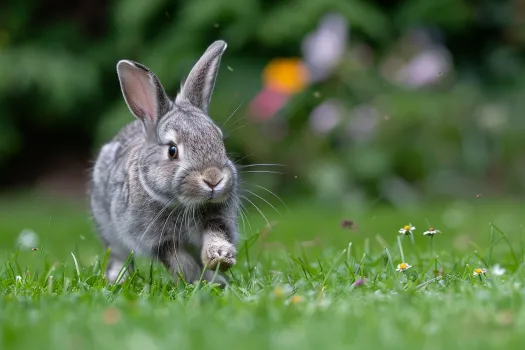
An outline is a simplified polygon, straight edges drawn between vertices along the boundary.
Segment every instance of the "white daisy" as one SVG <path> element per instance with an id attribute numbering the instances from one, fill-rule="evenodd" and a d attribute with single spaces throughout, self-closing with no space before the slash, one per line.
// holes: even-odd
<path id="1" fill-rule="evenodd" d="M 416 228 L 410 224 L 408 225 L 406 225 L 400 229 L 399 228 L 399 233 L 404 235 L 408 235 L 412 233 Z"/>
<path id="2" fill-rule="evenodd" d="M 408 264 L 403 262 L 404 263 L 399 264 L 397 267 L 396 271 L 403 272 L 412 267 L 412 266 Z"/>
<path id="3" fill-rule="evenodd" d="M 423 233 L 424 235 L 433 236 L 439 233 L 441 233 L 441 231 L 434 228 L 430 228 L 430 229 L 426 231 Z"/>
<path id="4" fill-rule="evenodd" d="M 483 268 L 476 268 L 473 272 L 473 276 L 477 276 L 482 274 L 486 274 L 487 270 Z"/>

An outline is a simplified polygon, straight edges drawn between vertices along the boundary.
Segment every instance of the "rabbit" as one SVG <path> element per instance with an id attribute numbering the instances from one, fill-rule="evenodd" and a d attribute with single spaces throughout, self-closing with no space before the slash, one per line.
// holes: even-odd
<path id="1" fill-rule="evenodd" d="M 226 42 L 219 40 L 211 44 L 191 70 L 174 99 L 169 98 L 157 77 L 145 65 L 129 60 L 120 60 L 116 66 L 122 94 L 129 109 L 136 119 L 121 129 L 112 141 L 102 146 L 92 170 L 90 202 L 93 219 L 101 241 L 111 250 L 105 276 L 110 283 L 122 282 L 133 273 L 133 258 L 127 268 L 123 267 L 131 253 L 160 261 L 175 278 L 191 283 L 203 280 L 225 286 L 228 282 L 224 272 L 236 264 L 237 255 L 239 195 L 238 190 L 238 171 L 227 155 L 221 130 L 208 115 L 208 109 L 222 56 L 227 46 Z"/>

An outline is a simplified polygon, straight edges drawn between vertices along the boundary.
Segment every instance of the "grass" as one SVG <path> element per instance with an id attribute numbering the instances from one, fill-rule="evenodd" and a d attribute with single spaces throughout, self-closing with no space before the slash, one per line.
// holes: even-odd
<path id="1" fill-rule="evenodd" d="M 0 271 L 0 343 L 2 349 L 206 349 L 211 348 L 252 349 L 386 348 L 390 349 L 497 348 L 524 348 L 525 334 L 521 331 L 525 325 L 522 234 L 523 214 L 519 204 L 478 199 L 437 204 L 400 210 L 380 206 L 346 207 L 306 202 L 289 203 L 290 211 L 283 210 L 282 217 L 265 210 L 274 226 L 269 231 L 256 211 L 249 214 L 251 228 L 245 229 L 246 241 L 241 241 L 239 263 L 231 272 L 232 283 L 224 292 L 210 285 L 191 286 L 175 285 L 162 267 L 139 259 L 137 276 L 120 286 L 107 285 L 102 277 L 105 255 L 94 234 L 86 210 L 78 203 L 35 196 L 13 196 L 0 201 L 0 255 L 3 261 Z M 22 229 L 31 229 L 39 235 L 38 250 L 17 248 L 17 239 Z M 421 233 L 433 225 L 443 232 L 434 239 L 435 258 L 430 253 L 430 240 Z M 410 222 L 416 226 L 414 247 L 408 237 L 400 237 L 397 230 Z M 395 271 L 402 259 L 413 267 L 403 272 Z M 341 228 L 341 219 L 354 220 L 353 229 Z M 473 270 L 478 267 L 486 268 L 488 274 L 474 277 Z M 492 269 L 497 264 L 506 269 L 503 275 L 493 274 Z"/>

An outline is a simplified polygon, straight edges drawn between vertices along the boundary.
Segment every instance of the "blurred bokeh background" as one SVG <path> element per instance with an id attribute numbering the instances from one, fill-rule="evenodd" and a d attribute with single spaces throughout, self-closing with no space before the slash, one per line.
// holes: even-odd
<path id="1" fill-rule="evenodd" d="M 35 192 L 84 203 L 89 169 L 100 146 L 133 118 L 121 97 L 115 67 L 117 61 L 124 58 L 139 61 L 154 71 L 172 97 L 177 93 L 181 80 L 208 45 L 218 38 L 228 42 L 209 113 L 225 130 L 227 147 L 239 164 L 276 163 L 283 167 L 260 167 L 256 169 L 283 173 L 254 173 L 250 183 L 265 187 L 286 200 L 302 198 L 309 201 L 356 204 L 380 202 L 396 206 L 448 199 L 490 197 L 521 198 L 525 190 L 525 0 L 394 0 L 382 1 L 360 0 L 190 0 L 78 0 L 20 0 L 0 3 L 0 186 L 8 209 L 13 192 Z M 274 204 L 280 203 L 263 191 Z M 21 214 L 27 201 L 21 201 Z"/>

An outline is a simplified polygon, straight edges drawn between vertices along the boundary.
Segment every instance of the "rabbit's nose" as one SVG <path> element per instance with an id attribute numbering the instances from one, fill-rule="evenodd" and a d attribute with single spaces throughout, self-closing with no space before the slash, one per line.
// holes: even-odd
<path id="1" fill-rule="evenodd" d="M 209 188 L 213 190 L 222 180 L 222 178 L 221 178 L 214 181 L 212 181 L 207 179 L 203 179 L 203 181 Z"/>
<path id="2" fill-rule="evenodd" d="M 213 190 L 223 179 L 223 175 L 221 171 L 219 169 L 215 168 L 211 168 L 206 170 L 203 174 L 203 176 L 202 180 L 209 188 Z"/>

